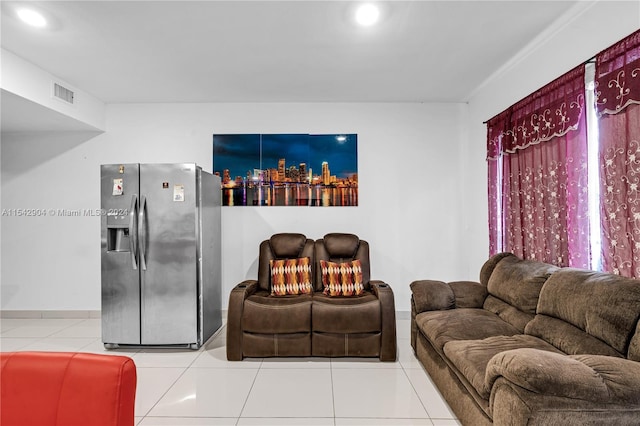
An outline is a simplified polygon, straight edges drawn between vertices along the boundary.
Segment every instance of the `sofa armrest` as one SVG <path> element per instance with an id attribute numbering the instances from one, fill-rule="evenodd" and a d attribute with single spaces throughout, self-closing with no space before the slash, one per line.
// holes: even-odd
<path id="1" fill-rule="evenodd" d="M 456 281 L 448 283 L 434 280 L 419 280 L 411 283 L 412 299 L 416 314 L 423 312 L 437 310 L 444 310 L 456 308 L 481 308 L 487 296 L 487 288 L 478 282 L 468 281 Z"/>
<path id="2" fill-rule="evenodd" d="M 482 308 L 485 300 L 488 294 L 486 287 L 478 282 L 472 281 L 457 281 L 448 283 L 454 293 L 455 301 L 455 308 Z"/>
<path id="3" fill-rule="evenodd" d="M 380 360 L 385 361 L 394 362 L 397 357 L 396 323 L 395 312 L 395 304 L 393 291 L 391 287 L 382 281 L 372 280 L 370 284 L 372 292 L 377 296 L 380 302 L 382 327 L 381 338 Z"/>
<path id="4" fill-rule="evenodd" d="M 453 309 L 455 306 L 455 296 L 449 284 L 441 281 L 431 280 L 419 280 L 411 283 L 410 288 L 412 293 L 412 297 L 416 313 L 417 314 L 428 311 Z"/>
<path id="5" fill-rule="evenodd" d="M 226 346 L 227 354 L 227 359 L 231 361 L 238 361 L 243 359 L 242 342 L 242 318 L 244 302 L 249 296 L 256 292 L 258 285 L 257 280 L 246 280 L 235 286 L 230 293 L 226 328 L 227 336 L 227 342 Z"/>
<path id="6" fill-rule="evenodd" d="M 523 348 L 503 352 L 496 355 L 489 361 L 486 371 L 485 382 L 491 388 L 496 380 L 501 377 L 514 384 L 535 394 L 581 400 L 601 404 L 635 405 L 640 407 L 640 362 L 614 357 L 598 355 L 566 355 L 535 349 Z"/>

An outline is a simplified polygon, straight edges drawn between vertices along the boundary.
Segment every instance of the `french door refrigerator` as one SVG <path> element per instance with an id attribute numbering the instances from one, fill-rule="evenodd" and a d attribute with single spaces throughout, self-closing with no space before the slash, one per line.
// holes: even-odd
<path id="1" fill-rule="evenodd" d="M 221 201 L 220 178 L 204 171 L 197 164 L 186 163 L 182 164 L 117 164 L 101 166 L 101 278 L 102 300 L 102 340 L 106 348 L 114 348 L 125 345 L 184 346 L 197 349 L 221 327 Z"/>

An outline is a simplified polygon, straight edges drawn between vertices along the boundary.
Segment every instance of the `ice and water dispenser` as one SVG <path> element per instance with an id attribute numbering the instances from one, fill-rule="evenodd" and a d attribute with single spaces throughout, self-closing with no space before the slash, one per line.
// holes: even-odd
<path id="1" fill-rule="evenodd" d="M 136 235 L 130 235 L 130 233 L 136 233 L 137 219 L 134 215 L 137 204 L 137 196 L 133 195 L 131 200 L 132 204 L 131 210 L 127 210 L 124 206 L 126 202 L 124 188 L 125 165 L 120 165 L 117 169 L 117 174 L 106 173 L 103 169 L 103 196 L 102 205 L 103 209 L 102 214 L 106 216 L 107 252 L 128 252 L 135 251 L 135 239 Z M 133 236 L 134 240 L 130 240 Z"/>
<path id="2" fill-rule="evenodd" d="M 107 211 L 107 251 L 126 252 L 130 252 L 131 248 L 129 215 L 111 215 Z"/>
<path id="3" fill-rule="evenodd" d="M 108 251 L 125 252 L 130 252 L 130 240 L 129 231 L 128 227 L 126 228 L 108 228 L 108 238 L 107 242 L 108 246 Z"/>

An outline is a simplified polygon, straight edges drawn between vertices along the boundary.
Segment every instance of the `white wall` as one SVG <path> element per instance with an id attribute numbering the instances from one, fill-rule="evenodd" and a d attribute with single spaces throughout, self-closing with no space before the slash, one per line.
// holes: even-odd
<path id="1" fill-rule="evenodd" d="M 276 232 L 295 231 L 316 239 L 331 231 L 355 232 L 371 243 L 372 278 L 387 280 L 395 289 L 397 310 L 409 310 L 409 283 L 418 278 L 455 279 L 475 279 L 488 253 L 485 146 L 487 129 L 482 122 L 640 27 L 640 2 L 636 1 L 579 2 L 572 18 L 532 42 L 529 48 L 474 94 L 468 105 L 396 104 L 187 104 L 110 105 L 107 109 L 106 133 L 96 137 L 76 133 L 3 135 L 2 143 L 2 208 L 87 209 L 99 208 L 99 167 L 100 163 L 196 161 L 209 171 L 212 167 L 211 140 L 212 133 L 351 132 L 359 134 L 360 205 L 356 208 L 225 208 L 223 212 L 223 269 L 225 308 L 228 291 L 237 281 L 257 276 L 257 243 Z M 2 217 L 2 310 L 95 310 L 100 308 L 99 221 L 96 217 Z"/>
<path id="2" fill-rule="evenodd" d="M 58 214 L 57 209 L 99 208 L 99 195 L 92 187 L 99 179 L 99 173 L 93 167 L 99 160 L 86 142 L 95 136 L 95 132 L 36 132 L 32 133 L 3 133 L 1 143 L 2 201 L 1 309 L 22 310 L 99 310 L 99 295 L 96 291 L 100 276 L 100 241 L 99 222 L 90 217 L 66 217 Z M 18 209 L 32 209 L 23 213 L 33 213 L 39 216 L 18 216 Z"/>
<path id="3" fill-rule="evenodd" d="M 371 248 L 372 278 L 386 281 L 394 287 L 397 310 L 409 311 L 409 282 L 419 278 L 458 279 L 477 278 L 478 268 L 469 277 L 461 263 L 473 249 L 465 244 L 464 229 L 461 225 L 467 212 L 461 206 L 463 189 L 459 178 L 462 166 L 465 105 L 393 104 L 138 104 L 108 105 L 106 133 L 85 141 L 80 134 L 22 135 L 2 139 L 2 208 L 94 209 L 99 207 L 99 164 L 107 163 L 148 162 L 196 162 L 209 172 L 212 167 L 212 133 L 358 133 L 359 206 L 324 208 L 294 207 L 223 207 L 223 303 L 225 309 L 230 289 L 241 280 L 257 276 L 258 244 L 275 232 L 301 232 L 314 239 L 330 232 L 352 232 L 369 241 Z M 2 310 L 96 310 L 100 308 L 99 219 L 92 217 L 2 217 Z"/>

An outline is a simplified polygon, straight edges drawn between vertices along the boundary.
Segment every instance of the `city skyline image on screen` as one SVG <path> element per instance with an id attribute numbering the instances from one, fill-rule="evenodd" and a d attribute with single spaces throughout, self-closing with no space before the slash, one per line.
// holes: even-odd
<path id="1" fill-rule="evenodd" d="M 357 134 L 213 134 L 213 172 L 221 177 L 223 206 L 358 206 L 357 138 Z"/>

